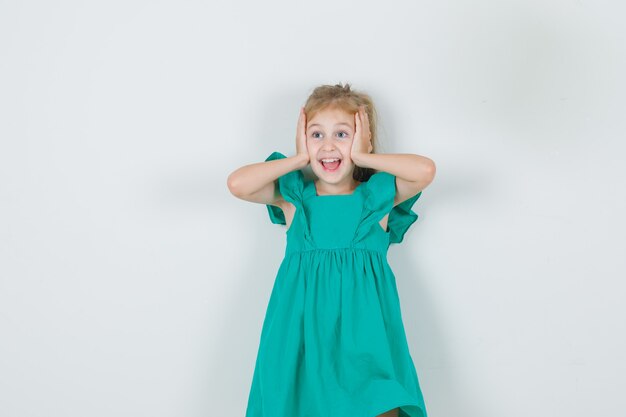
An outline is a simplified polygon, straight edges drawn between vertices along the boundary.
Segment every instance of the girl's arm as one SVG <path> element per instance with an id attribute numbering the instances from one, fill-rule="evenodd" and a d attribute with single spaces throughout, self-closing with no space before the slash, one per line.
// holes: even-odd
<path id="1" fill-rule="evenodd" d="M 309 163 L 309 157 L 306 145 L 306 115 L 302 106 L 301 109 L 297 127 L 296 138 L 296 154 L 295 156 L 246 165 L 236 170 L 230 174 L 227 180 L 227 185 L 231 193 L 238 198 L 248 201 L 278 206 L 282 208 L 281 204 L 285 201 L 279 191 L 276 182 L 279 177 L 289 172 L 306 167 Z"/>
<path id="2" fill-rule="evenodd" d="M 357 154 L 353 154 L 352 159 L 357 166 L 388 172 L 396 177 L 396 195 L 394 201 L 394 206 L 415 195 L 428 186 L 434 179 L 436 168 L 434 161 L 424 156 L 412 154 L 382 154 L 361 153 Z"/>
<path id="3" fill-rule="evenodd" d="M 424 156 L 413 154 L 375 154 L 369 153 L 371 139 L 368 116 L 364 109 L 360 109 L 355 115 L 355 121 L 356 127 L 351 154 L 351 158 L 357 166 L 388 172 L 396 177 L 396 195 L 394 201 L 394 206 L 417 194 L 433 181 L 436 171 L 436 167 L 434 161 Z"/>
<path id="4" fill-rule="evenodd" d="M 283 199 L 279 192 L 275 181 L 281 176 L 289 172 L 306 167 L 309 161 L 308 154 L 298 153 L 295 156 L 279 159 L 256 163 L 243 166 L 234 171 L 228 176 L 227 185 L 231 193 L 238 198 L 248 201 L 279 206 Z"/>

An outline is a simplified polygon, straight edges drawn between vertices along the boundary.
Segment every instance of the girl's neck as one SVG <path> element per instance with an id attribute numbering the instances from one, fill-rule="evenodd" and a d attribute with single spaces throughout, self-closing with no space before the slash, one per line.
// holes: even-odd
<path id="1" fill-rule="evenodd" d="M 316 193 L 318 196 L 323 195 L 335 195 L 352 194 L 361 183 L 351 178 L 349 180 L 343 183 L 337 184 L 333 184 L 325 183 L 318 179 L 314 181 Z"/>

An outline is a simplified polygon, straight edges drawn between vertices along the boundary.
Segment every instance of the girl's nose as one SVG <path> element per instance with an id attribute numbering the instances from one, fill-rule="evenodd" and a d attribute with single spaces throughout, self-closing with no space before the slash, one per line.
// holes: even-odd
<path id="1" fill-rule="evenodd" d="M 325 140 L 322 146 L 323 149 L 329 151 L 331 151 L 335 149 L 334 143 L 330 140 Z"/>

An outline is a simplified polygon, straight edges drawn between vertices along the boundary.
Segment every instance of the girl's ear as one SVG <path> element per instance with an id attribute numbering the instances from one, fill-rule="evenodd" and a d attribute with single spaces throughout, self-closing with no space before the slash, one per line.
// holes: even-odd
<path id="1" fill-rule="evenodd" d="M 368 153 L 371 153 L 373 149 L 373 146 L 370 144 L 368 148 Z"/>

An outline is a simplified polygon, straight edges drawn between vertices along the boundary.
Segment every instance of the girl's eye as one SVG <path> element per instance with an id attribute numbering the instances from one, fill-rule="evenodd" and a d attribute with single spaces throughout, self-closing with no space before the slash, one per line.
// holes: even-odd
<path id="1" fill-rule="evenodd" d="M 338 132 L 339 139 L 345 139 L 349 137 L 349 133 L 344 131 Z M 313 132 L 311 135 L 311 137 L 316 139 L 320 139 L 322 135 L 320 132 Z"/>

